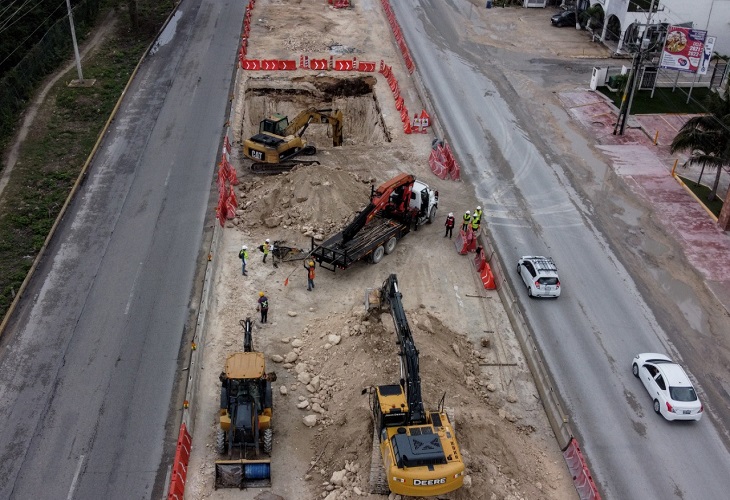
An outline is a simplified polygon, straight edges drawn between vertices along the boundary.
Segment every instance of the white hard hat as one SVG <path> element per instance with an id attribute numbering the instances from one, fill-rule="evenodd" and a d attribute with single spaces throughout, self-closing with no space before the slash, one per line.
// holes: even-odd
<path id="1" fill-rule="evenodd" d="M 244 250 L 248 249 L 247 248 L 247 245 L 243 245 L 242 248 Z"/>
<path id="2" fill-rule="evenodd" d="M 468 210 L 467 209 L 466 214 L 470 214 L 470 211 Z"/>
<path id="3" fill-rule="evenodd" d="M 481 206 L 477 206 L 476 210 L 478 211 L 482 209 Z"/>
<path id="4" fill-rule="evenodd" d="M 453 213 L 450 212 L 448 215 L 449 217 L 453 217 Z"/>
<path id="5" fill-rule="evenodd" d="M 268 239 L 266 239 L 265 242 L 268 243 L 271 241 Z"/>

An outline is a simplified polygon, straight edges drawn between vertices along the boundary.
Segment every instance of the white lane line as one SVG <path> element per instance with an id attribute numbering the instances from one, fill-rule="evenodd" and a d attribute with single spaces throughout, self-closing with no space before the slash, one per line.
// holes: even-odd
<path id="1" fill-rule="evenodd" d="M 134 297 L 134 294 L 141 271 L 142 270 L 143 262 L 140 262 L 140 265 L 138 267 L 128 298 L 128 301 L 125 308 L 125 315 L 128 315 L 131 305 L 131 303 Z"/>
<path id="2" fill-rule="evenodd" d="M 86 455 L 80 455 L 76 471 L 72 481 L 68 495 L 66 500 L 72 500 L 76 486 L 78 478 L 80 474 L 85 456 Z"/>

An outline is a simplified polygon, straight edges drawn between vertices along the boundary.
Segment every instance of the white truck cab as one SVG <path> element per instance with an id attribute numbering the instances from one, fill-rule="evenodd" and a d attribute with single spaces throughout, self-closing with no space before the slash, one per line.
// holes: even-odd
<path id="1" fill-rule="evenodd" d="M 410 207 L 419 210 L 417 224 L 421 225 L 427 222 L 432 224 L 435 219 L 438 206 L 438 191 L 433 190 L 426 184 L 415 179 L 413 186 L 411 196 Z"/>

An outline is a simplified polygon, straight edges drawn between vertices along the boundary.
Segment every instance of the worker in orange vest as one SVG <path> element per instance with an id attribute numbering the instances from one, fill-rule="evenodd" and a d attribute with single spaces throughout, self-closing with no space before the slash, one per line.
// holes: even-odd
<path id="1" fill-rule="evenodd" d="M 308 273 L 308 286 L 307 290 L 311 292 L 315 285 L 314 283 L 315 273 L 315 262 L 311 259 L 305 262 L 304 266 Z"/>

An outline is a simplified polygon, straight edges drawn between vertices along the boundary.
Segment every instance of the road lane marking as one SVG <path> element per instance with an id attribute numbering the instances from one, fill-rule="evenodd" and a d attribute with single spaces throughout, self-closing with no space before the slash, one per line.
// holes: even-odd
<path id="1" fill-rule="evenodd" d="M 72 481 L 68 495 L 66 500 L 72 500 L 76 486 L 78 478 L 80 474 L 85 457 L 85 455 L 80 455 L 76 471 Z"/>

